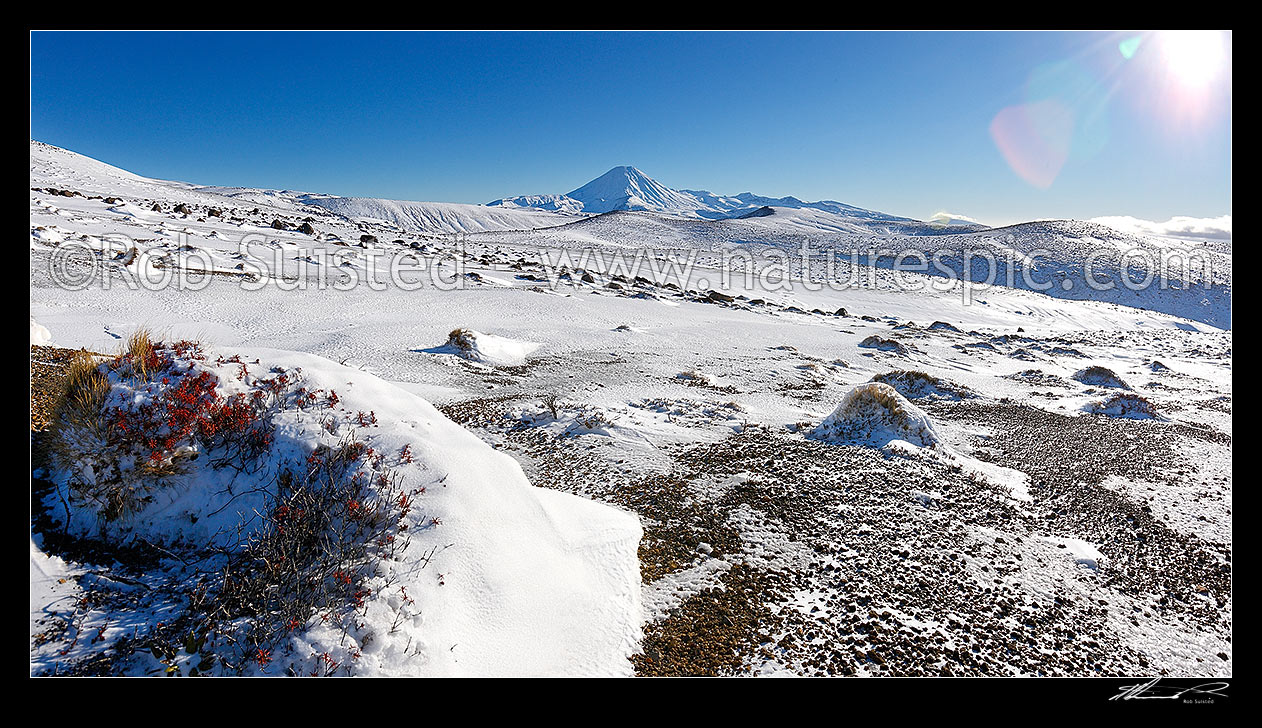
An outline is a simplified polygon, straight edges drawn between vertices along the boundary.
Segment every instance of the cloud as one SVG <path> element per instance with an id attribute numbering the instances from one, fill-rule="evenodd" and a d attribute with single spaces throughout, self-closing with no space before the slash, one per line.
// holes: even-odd
<path id="1" fill-rule="evenodd" d="M 1188 239 L 1211 240 L 1231 242 L 1232 236 L 1232 218 L 1230 214 L 1214 218 L 1198 218 L 1182 216 L 1176 216 L 1164 222 L 1149 221 L 1129 216 L 1111 216 L 1092 218 L 1090 222 L 1102 224 L 1123 232 L 1141 235 L 1164 236 Z"/>
<path id="2" fill-rule="evenodd" d="M 941 220 L 955 220 L 968 222 L 978 224 L 982 224 L 975 218 L 960 214 L 958 214 L 940 210 L 933 215 L 930 219 L 930 221 Z"/>

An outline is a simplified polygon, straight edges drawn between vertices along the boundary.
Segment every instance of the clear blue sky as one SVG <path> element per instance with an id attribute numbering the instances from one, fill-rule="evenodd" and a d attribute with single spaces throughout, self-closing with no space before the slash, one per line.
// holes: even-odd
<path id="1" fill-rule="evenodd" d="M 670 187 L 835 200 L 923 219 L 943 209 L 995 224 L 1033 218 L 1128 215 L 1161 221 L 1173 215 L 1208 217 L 1231 213 L 1231 35 L 1224 35 L 1215 68 L 1199 67 L 1208 50 L 1193 43 L 1190 56 L 1162 52 L 1161 37 L 1149 34 L 841 33 L 662 34 L 400 33 L 35 33 L 31 34 L 31 136 L 148 176 L 202 183 L 280 188 L 402 199 L 483 202 L 507 195 L 569 191 L 618 164 L 633 164 Z"/>

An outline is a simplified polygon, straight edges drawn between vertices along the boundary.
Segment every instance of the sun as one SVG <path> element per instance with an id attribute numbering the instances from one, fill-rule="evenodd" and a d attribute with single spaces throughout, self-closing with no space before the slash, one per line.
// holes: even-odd
<path id="1" fill-rule="evenodd" d="M 1226 50 L 1222 31 L 1166 31 L 1158 34 L 1158 41 L 1167 71 L 1180 86 L 1191 89 L 1201 89 L 1213 82 L 1223 70 L 1226 62 Z"/>

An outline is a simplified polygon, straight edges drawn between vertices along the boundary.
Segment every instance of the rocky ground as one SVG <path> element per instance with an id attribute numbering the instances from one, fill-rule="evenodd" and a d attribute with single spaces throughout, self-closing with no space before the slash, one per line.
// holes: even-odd
<path id="1" fill-rule="evenodd" d="M 65 377 L 65 365 L 74 354 L 73 350 L 50 346 L 31 346 L 30 371 L 30 394 L 31 428 L 32 432 L 47 430 Z"/>
<path id="2" fill-rule="evenodd" d="M 535 484 L 576 492 L 621 505 L 638 513 L 646 526 L 641 551 L 646 606 L 656 611 L 634 665 L 640 675 L 729 675 L 780 671 L 825 675 L 1114 675 L 1161 672 L 1188 656 L 1208 674 L 1222 673 L 1230 642 L 1230 547 L 1171 529 L 1146 506 L 1102 485 L 1110 475 L 1175 483 L 1191 469 L 1180 443 L 1187 438 L 1230 444 L 1230 437 L 1166 423 L 1057 415 L 1016 403 L 938 402 L 930 411 L 943 422 L 982 423 L 1005 436 L 988 438 L 982 449 L 993 462 L 1031 475 L 1030 501 L 1014 500 L 1009 492 L 968 469 L 923 456 L 890 454 L 874 448 L 819 443 L 779 429 L 751 426 L 717 442 L 669 447 L 669 468 L 646 474 L 630 472 L 581 437 L 555 437 L 512 418 L 511 396 L 452 403 L 444 412 L 520 459 Z M 1104 557 L 1087 567 L 1054 533 L 1075 533 L 1101 546 Z M 1183 641 L 1167 642 L 1173 624 Z"/>

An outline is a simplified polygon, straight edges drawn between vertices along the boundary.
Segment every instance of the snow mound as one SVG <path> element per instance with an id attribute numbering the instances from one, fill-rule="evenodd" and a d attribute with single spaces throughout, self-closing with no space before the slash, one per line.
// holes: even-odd
<path id="1" fill-rule="evenodd" d="M 892 338 L 884 338 L 876 334 L 868 336 L 857 345 L 863 348 L 871 348 L 883 351 L 893 352 L 899 355 L 907 355 L 909 352 L 908 346 L 897 340 Z"/>
<path id="2" fill-rule="evenodd" d="M 893 441 L 904 441 L 920 447 L 932 447 L 941 442 L 928 416 L 889 385 L 882 383 L 868 383 L 857 386 L 848 392 L 836 409 L 809 434 L 808 438 L 828 442 L 866 444 L 883 446 Z"/>
<path id="3" fill-rule="evenodd" d="M 51 341 L 51 334 L 48 329 L 31 318 L 30 321 L 30 346 L 43 346 L 48 345 Z"/>
<path id="4" fill-rule="evenodd" d="M 1106 367 L 1092 366 L 1078 371 L 1073 375 L 1073 379 L 1087 385 L 1094 386 L 1127 389 L 1131 388 L 1116 373 Z"/>
<path id="5" fill-rule="evenodd" d="M 525 364 L 528 355 L 538 348 L 540 344 L 482 333 L 471 329 L 459 328 L 451 332 L 447 343 L 442 346 L 426 350 L 429 353 L 454 355 L 469 361 L 498 366 L 520 366 Z"/>
<path id="6" fill-rule="evenodd" d="M 211 387 L 210 406 L 286 384 L 288 393 L 267 414 L 271 435 L 250 468 L 215 468 L 223 449 L 197 434 L 160 446 L 181 453 L 180 467 L 163 469 L 167 475 L 134 510 L 116 516 L 108 527 L 100 523 L 100 506 L 73 496 L 72 477 L 92 477 L 92 466 L 74 462 L 54 472 L 59 497 L 70 501 L 70 530 L 150 540 L 175 548 L 221 543 L 223 534 L 237 535 L 223 547 L 241 549 L 238 526 L 248 535 L 268 506 L 267 497 L 295 463 L 308 463 L 353 438 L 362 445 L 362 470 L 374 490 L 387 489 L 384 466 L 413 504 L 402 511 L 398 545 L 390 557 L 381 557 L 363 580 L 352 622 L 323 621 L 315 614 L 302 627 L 285 632 L 253 672 L 265 674 L 309 673 L 313 655 L 337 661 L 364 675 L 627 675 L 641 635 L 640 579 L 637 549 L 643 531 L 635 515 L 579 497 L 530 485 L 520 466 L 438 412 L 429 402 L 372 375 L 308 354 L 251 348 L 229 358 L 177 354 L 153 381 L 141 385 L 119 377 L 109 363 L 101 366 L 111 390 L 102 401 L 118 408 L 169 415 L 160 405 L 164 391 L 186 392 L 192 382 Z M 135 463 L 118 466 L 137 476 Z"/>
<path id="7" fill-rule="evenodd" d="M 1159 417 L 1152 403 L 1144 397 L 1129 393 L 1124 393 L 1111 396 L 1104 400 L 1090 403 L 1082 408 L 1086 412 L 1120 418 L 1131 419 L 1155 419 Z"/>
<path id="8" fill-rule="evenodd" d="M 1065 537 L 1045 536 L 1042 540 L 1062 550 L 1079 565 L 1093 570 L 1097 569 L 1105 557 L 1095 545 L 1081 539 Z"/>

